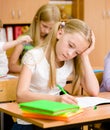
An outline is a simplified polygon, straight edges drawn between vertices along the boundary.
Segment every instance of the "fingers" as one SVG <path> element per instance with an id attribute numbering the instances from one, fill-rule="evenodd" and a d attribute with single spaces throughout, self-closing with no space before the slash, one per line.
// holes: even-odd
<path id="1" fill-rule="evenodd" d="M 92 43 L 94 46 L 95 42 L 95 36 L 93 31 L 91 29 L 91 35 Z"/>
<path id="2" fill-rule="evenodd" d="M 92 50 L 95 48 L 95 36 L 93 31 L 91 29 L 91 43 L 89 48 Z"/>
<path id="3" fill-rule="evenodd" d="M 24 41 L 27 42 L 32 42 L 32 41 L 31 37 L 27 35 L 28 36 L 24 36 Z"/>
<path id="4" fill-rule="evenodd" d="M 61 96 L 61 102 L 67 103 L 70 104 L 77 104 L 77 100 L 75 99 L 76 98 L 68 94 L 65 94 Z"/>
<path id="5" fill-rule="evenodd" d="M 26 44 L 30 42 L 32 42 L 32 40 L 30 36 L 28 35 L 24 35 L 26 36 L 22 36 L 19 40 L 20 40 L 22 44 Z"/>
<path id="6" fill-rule="evenodd" d="M 89 54 L 94 50 L 95 46 L 95 36 L 93 31 L 91 29 L 91 37 L 90 46 L 83 52 L 82 56 L 86 54 L 88 55 Z"/>

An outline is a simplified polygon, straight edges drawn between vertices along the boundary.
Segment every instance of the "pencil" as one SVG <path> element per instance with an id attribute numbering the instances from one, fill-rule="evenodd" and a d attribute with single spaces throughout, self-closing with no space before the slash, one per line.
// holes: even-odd
<path id="1" fill-rule="evenodd" d="M 67 93 L 63 88 L 62 86 L 61 88 L 61 86 L 57 84 L 57 86 L 64 94 L 68 94 Z"/>

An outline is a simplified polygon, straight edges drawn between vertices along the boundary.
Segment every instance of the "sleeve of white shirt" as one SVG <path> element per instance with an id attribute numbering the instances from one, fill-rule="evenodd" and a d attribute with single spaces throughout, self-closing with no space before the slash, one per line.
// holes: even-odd
<path id="1" fill-rule="evenodd" d="M 36 65 L 33 57 L 31 53 L 29 51 L 27 52 L 26 52 L 22 59 L 22 64 L 24 64 L 33 72 L 35 68 L 35 64 Z"/>
<path id="2" fill-rule="evenodd" d="M 6 43 L 4 42 L 0 42 L 0 76 L 6 75 L 7 74 L 9 69 L 8 68 L 8 61 L 6 53 L 7 52 L 3 50 L 3 45 Z"/>
<path id="3" fill-rule="evenodd" d="M 4 52 L 3 47 L 5 43 L 6 42 L 0 42 L 0 53 L 3 53 Z"/>

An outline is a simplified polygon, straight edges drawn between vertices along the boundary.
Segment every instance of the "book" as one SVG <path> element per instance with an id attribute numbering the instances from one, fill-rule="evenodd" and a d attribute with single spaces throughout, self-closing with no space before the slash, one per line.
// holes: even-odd
<path id="1" fill-rule="evenodd" d="M 42 114 L 47 115 L 51 115 L 56 116 L 54 115 L 59 115 L 63 114 L 67 112 L 75 112 L 79 110 L 81 108 L 77 105 L 69 104 L 58 102 L 47 100 L 38 100 L 36 101 L 35 101 L 20 103 L 19 106 L 22 110 L 23 111 L 27 111 L 29 112 Z"/>
<path id="2" fill-rule="evenodd" d="M 18 38 L 22 33 L 22 26 L 14 26 L 13 34 L 14 36 L 14 40 Z"/>
<path id="3" fill-rule="evenodd" d="M 5 28 L 1 28 L 0 33 L 0 42 L 6 42 L 7 41 L 6 34 L 6 29 Z"/>
<path id="4" fill-rule="evenodd" d="M 93 106 L 94 107 L 95 106 L 107 104 L 110 104 L 110 99 L 103 98 L 99 97 L 91 97 L 88 96 L 84 97 L 78 97 L 76 98 L 78 102 L 78 104 L 81 108 L 92 107 Z"/>
<path id="5" fill-rule="evenodd" d="M 8 26 L 7 25 L 6 30 L 7 41 L 13 41 L 13 27 L 12 26 Z"/>
<path id="6" fill-rule="evenodd" d="M 80 109 L 76 112 L 68 112 L 60 115 L 54 116 L 47 115 L 36 113 L 32 113 L 24 111 L 22 113 L 23 116 L 25 117 L 39 119 L 53 120 L 66 121 L 70 121 L 74 118 L 76 117 L 74 116 L 84 111 L 82 110 L 84 109 Z"/>

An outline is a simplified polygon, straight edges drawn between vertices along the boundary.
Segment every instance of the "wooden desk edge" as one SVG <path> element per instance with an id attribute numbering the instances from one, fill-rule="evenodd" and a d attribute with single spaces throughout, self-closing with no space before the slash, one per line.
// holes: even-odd
<path id="1" fill-rule="evenodd" d="M 18 104 L 16 102 L 12 102 L 10 103 L 0 103 L 0 112 L 2 112 L 17 118 L 21 119 L 25 121 L 33 124 L 38 126 L 42 128 L 46 128 L 55 127 L 56 126 L 57 128 L 58 124 L 60 126 L 65 124 L 65 122 L 61 121 L 52 121 L 52 123 L 53 124 L 49 125 L 50 120 L 35 119 L 23 117 L 21 112 L 20 109 L 18 109 Z M 18 111 L 16 112 L 17 109 Z"/>
<path id="2" fill-rule="evenodd" d="M 18 104 L 14 102 L 12 103 L 1 103 L 0 106 L 0 111 L 4 113 L 8 114 L 14 117 L 24 120 L 40 127 L 43 128 L 59 127 L 67 125 L 72 125 L 85 124 L 93 122 L 97 122 L 98 121 L 102 120 L 102 118 L 96 117 L 94 120 L 94 121 L 93 120 L 90 116 L 88 121 L 88 119 L 85 119 L 83 122 L 83 119 L 79 120 L 80 115 L 81 116 L 83 117 L 86 115 L 84 114 L 89 114 L 89 112 L 84 112 L 83 114 L 83 112 L 75 116 L 75 120 L 74 118 L 72 122 L 70 122 L 56 121 L 44 120 L 28 118 L 23 117 L 21 112 L 19 108 L 18 109 Z M 99 95 L 100 97 L 109 98 L 110 100 L 110 92 L 103 92 L 105 93 L 100 93 Z M 104 116 L 103 114 L 103 119 L 110 118 L 110 113 L 109 111 L 109 115 L 105 117 Z M 90 111 L 91 111 L 91 109 L 93 110 L 93 108 L 90 108 L 90 109 L 87 110 Z"/>

